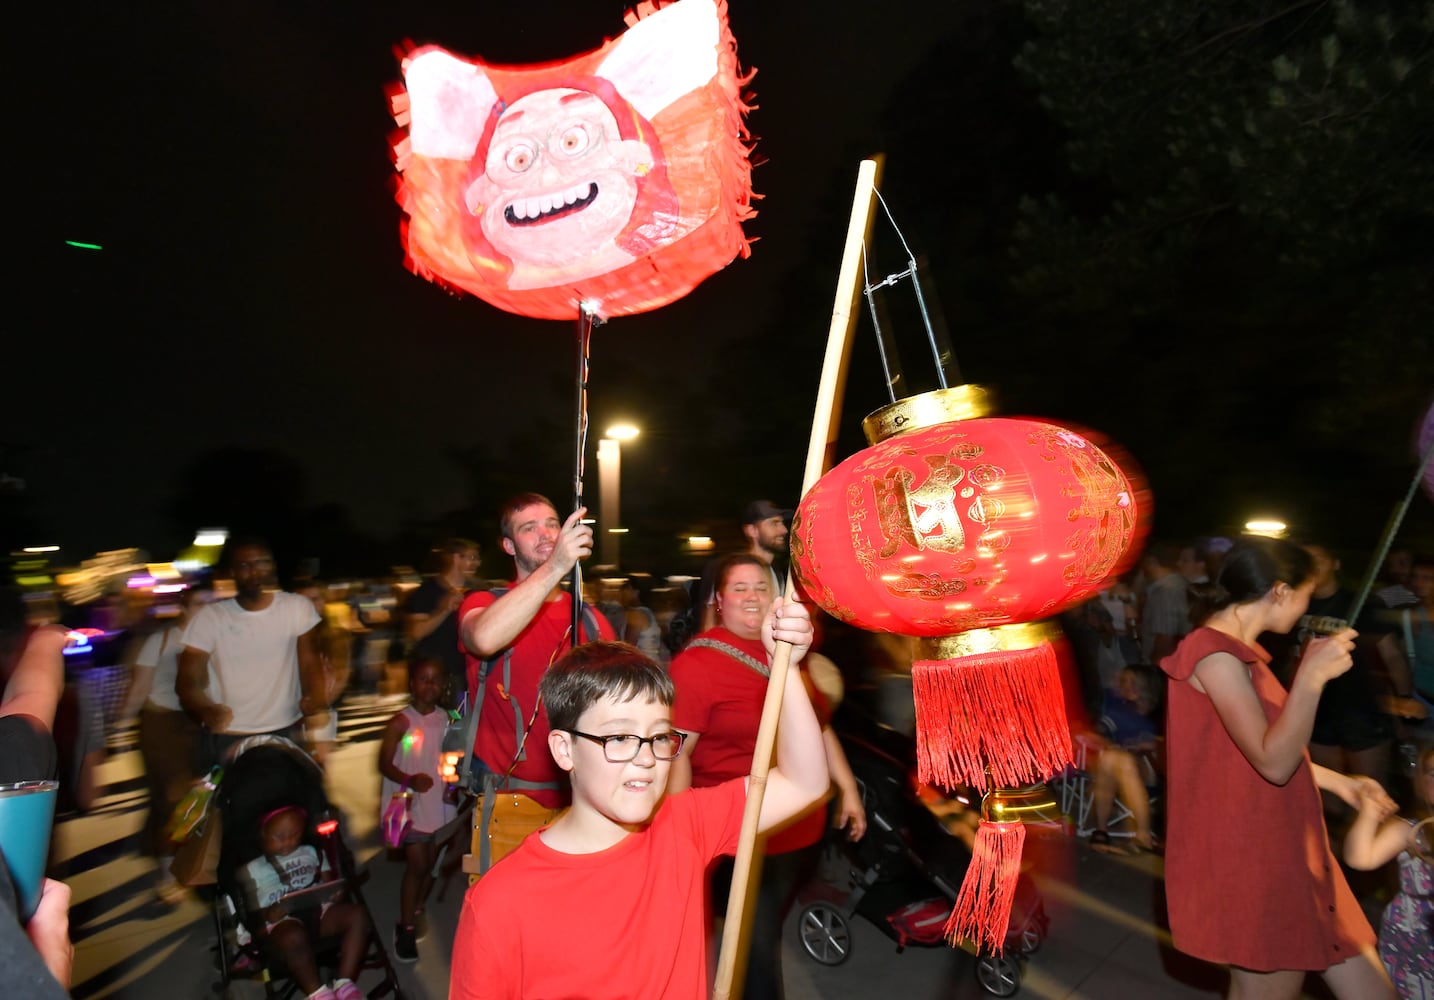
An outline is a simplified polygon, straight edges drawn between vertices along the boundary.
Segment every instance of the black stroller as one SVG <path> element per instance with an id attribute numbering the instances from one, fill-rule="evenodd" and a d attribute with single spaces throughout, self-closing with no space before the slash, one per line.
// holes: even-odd
<path id="1" fill-rule="evenodd" d="M 249 912 L 236 878 L 241 867 L 262 853 L 257 835 L 261 817 L 282 806 L 299 806 L 308 816 L 303 842 L 314 847 L 342 885 L 342 894 L 365 910 L 370 928 L 357 983 L 369 969 L 382 972 L 382 980 L 367 987 L 366 997 L 379 998 L 391 994 L 402 1000 L 402 991 L 360 887 L 366 877 L 357 873 L 352 853 L 344 842 L 339 813 L 326 798 L 321 770 L 311 757 L 289 740 L 269 738 L 243 750 L 228 766 L 214 802 L 222 825 L 214 911 L 218 942 L 220 978 L 214 992 L 226 995 L 234 978 L 261 979 L 267 999 L 286 1000 L 298 993 L 298 985 L 283 966 L 271 964 L 247 928 L 263 918 Z M 315 957 L 322 970 L 335 968 L 339 941 L 322 939 L 314 942 Z"/>
<path id="2" fill-rule="evenodd" d="M 848 920 L 859 913 L 897 942 L 898 953 L 909 943 L 944 946 L 943 930 L 972 857 L 966 845 L 951 834 L 917 796 L 908 777 L 914 772 L 914 744 L 900 733 L 870 725 L 860 725 L 861 735 L 840 731 L 841 743 L 862 791 L 868 822 L 867 833 L 858 844 L 840 841 L 849 863 L 851 891 L 841 904 L 821 900 L 805 906 L 799 917 L 800 943 L 809 956 L 822 964 L 838 965 L 849 957 L 852 941 Z M 1009 997 L 1019 990 L 1024 958 L 1039 949 L 1050 925 L 1037 889 L 1023 872 L 1018 883 L 1003 955 L 976 953 L 975 973 L 980 986 L 994 996 Z"/>

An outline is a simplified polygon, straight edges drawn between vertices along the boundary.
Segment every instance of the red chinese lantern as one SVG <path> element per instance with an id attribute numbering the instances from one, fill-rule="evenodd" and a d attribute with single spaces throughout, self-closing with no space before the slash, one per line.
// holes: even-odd
<path id="1" fill-rule="evenodd" d="M 1119 461 L 1081 432 L 1042 420 L 988 416 L 993 402 L 980 386 L 960 386 L 902 400 L 867 417 L 864 426 L 871 446 L 832 469 L 804 497 L 792 522 L 792 572 L 811 599 L 826 612 L 855 626 L 922 638 L 913 667 L 919 780 L 948 788 L 961 784 L 989 793 L 976 854 L 947 931 L 958 938 L 975 936 L 1000 951 L 1013 895 L 1024 831 L 1007 789 L 1037 784 L 1072 763 L 1052 628 L 1038 622 L 1089 598 L 1124 569 L 1144 527 L 1143 501 Z"/>

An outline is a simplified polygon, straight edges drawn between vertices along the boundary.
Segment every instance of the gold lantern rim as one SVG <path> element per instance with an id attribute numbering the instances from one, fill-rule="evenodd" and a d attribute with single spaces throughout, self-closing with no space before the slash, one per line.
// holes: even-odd
<path id="1" fill-rule="evenodd" d="M 863 430 L 869 445 L 874 445 L 897 435 L 941 424 L 991 415 L 997 410 L 997 400 L 994 390 L 975 384 L 964 384 L 957 386 L 922 393 L 902 399 L 874 411 L 863 419 Z"/>
<path id="2" fill-rule="evenodd" d="M 1062 634 L 1058 626 L 1048 620 L 1039 620 L 1032 622 L 1018 623 L 970 629 L 953 635 L 917 638 L 913 658 L 920 661 L 955 659 L 984 653 L 1017 651 L 1031 649 L 1057 641 Z"/>

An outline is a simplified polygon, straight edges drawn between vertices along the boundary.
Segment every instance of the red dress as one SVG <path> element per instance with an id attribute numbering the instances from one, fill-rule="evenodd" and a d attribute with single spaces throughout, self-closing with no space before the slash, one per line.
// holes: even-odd
<path id="1" fill-rule="evenodd" d="M 1160 666 L 1169 675 L 1167 736 L 1168 760 L 1166 887 L 1170 926 L 1175 947 L 1195 957 L 1257 971 L 1293 970 L 1322 971 L 1353 957 L 1375 942 L 1375 936 L 1330 850 L 1320 799 L 1307 752 L 1288 783 L 1275 786 L 1260 775 L 1230 738 L 1208 697 L 1188 683 L 1199 661 L 1216 652 L 1228 652 L 1248 666 L 1254 689 L 1271 723 L 1285 704 L 1286 693 L 1269 669 L 1267 652 L 1214 629 L 1196 628 Z"/>

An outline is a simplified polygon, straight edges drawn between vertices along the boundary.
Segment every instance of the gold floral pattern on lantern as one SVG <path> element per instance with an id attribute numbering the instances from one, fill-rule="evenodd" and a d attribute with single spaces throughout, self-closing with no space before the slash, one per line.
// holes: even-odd
<path id="1" fill-rule="evenodd" d="M 1092 595 L 1119 566 L 1136 533 L 1138 516 L 1131 486 L 1117 460 L 1079 432 L 1042 420 L 977 418 L 903 432 L 848 459 L 809 492 L 792 527 L 794 573 L 815 602 L 830 614 L 862 627 L 925 635 L 996 626 L 1052 614 Z M 866 608 L 843 588 L 826 584 L 835 568 L 833 560 L 846 562 L 876 600 Z M 832 548 L 837 532 L 846 542 Z"/>

